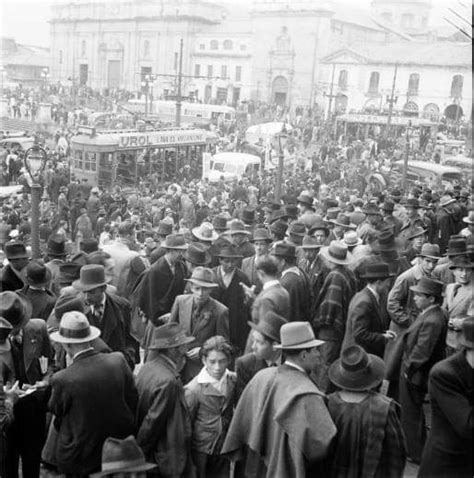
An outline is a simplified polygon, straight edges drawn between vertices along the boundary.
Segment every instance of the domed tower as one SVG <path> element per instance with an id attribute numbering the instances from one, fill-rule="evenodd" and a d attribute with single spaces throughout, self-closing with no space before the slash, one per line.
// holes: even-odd
<path id="1" fill-rule="evenodd" d="M 418 35 L 424 33 L 428 30 L 429 19 L 432 8 L 432 4 L 431 0 L 372 0 L 371 5 L 371 10 L 375 19 L 385 24 L 396 28 L 407 34 Z"/>

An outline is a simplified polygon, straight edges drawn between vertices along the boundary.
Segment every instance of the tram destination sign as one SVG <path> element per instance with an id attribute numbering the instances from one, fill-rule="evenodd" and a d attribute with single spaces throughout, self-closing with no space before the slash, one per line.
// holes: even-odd
<path id="1" fill-rule="evenodd" d="M 184 144 L 205 143 L 206 139 L 205 132 L 197 130 L 170 130 L 168 131 L 160 131 L 138 132 L 123 133 L 119 134 L 119 140 L 118 149 L 126 149 L 157 146 L 176 145 Z"/>

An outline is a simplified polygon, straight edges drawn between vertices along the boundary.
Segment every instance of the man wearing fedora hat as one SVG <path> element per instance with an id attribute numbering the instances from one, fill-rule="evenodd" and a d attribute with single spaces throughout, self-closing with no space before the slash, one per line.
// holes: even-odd
<path id="1" fill-rule="evenodd" d="M 429 382 L 431 413 L 431 426 L 423 453 L 418 476 L 422 478 L 441 477 L 471 477 L 473 472 L 473 404 L 474 332 L 474 316 L 469 316 L 463 322 L 459 339 L 460 350 L 450 357 L 435 364 L 430 373 Z"/>
<path id="2" fill-rule="evenodd" d="M 433 365 L 445 357 L 447 326 L 447 317 L 445 312 L 441 307 L 443 288 L 443 284 L 428 277 L 422 277 L 418 283 L 410 288 L 414 295 L 414 301 L 420 313 L 416 319 L 408 328 L 403 338 L 404 343 L 400 373 L 399 383 L 402 425 L 406 436 L 408 457 L 416 463 L 420 463 L 423 447 L 426 437 L 425 420 L 423 408 L 423 404 L 427 390 L 429 373 Z"/>
<path id="3" fill-rule="evenodd" d="M 235 391 L 237 400 L 239 398 L 247 384 L 258 371 L 271 366 L 276 366 L 281 364 L 281 351 L 273 348 L 280 343 L 280 328 L 288 321 L 274 311 L 268 311 L 262 318 L 259 323 L 249 322 L 251 329 L 251 348 L 252 352 L 246 354 L 236 359 L 235 366 L 237 377 L 236 387 Z"/>
<path id="4" fill-rule="evenodd" d="M 45 262 L 46 267 L 51 271 L 52 277 L 52 283 L 54 283 L 54 280 L 58 277 L 59 273 L 59 266 L 64 263 L 67 255 L 66 246 L 66 241 L 64 236 L 57 234 L 53 234 L 49 236 L 47 243 Z"/>
<path id="5" fill-rule="evenodd" d="M 474 228 L 474 209 L 472 209 L 468 212 L 468 216 L 463 217 L 463 223 L 467 225 L 461 230 L 459 234 L 467 238 L 471 239 L 473 234 Z"/>
<path id="6" fill-rule="evenodd" d="M 31 260 L 26 267 L 26 285 L 17 291 L 22 294 L 31 302 L 32 308 L 32 317 L 47 320 L 54 307 L 57 298 L 50 288 L 52 274 L 48 268 L 39 260 Z"/>
<path id="7" fill-rule="evenodd" d="M 23 288 L 26 282 L 25 280 L 26 274 L 26 267 L 29 261 L 29 257 L 26 250 L 25 245 L 21 242 L 16 242 L 12 241 L 5 244 L 4 248 L 5 256 L 8 262 L 8 264 L 0 270 L 0 291 L 14 291 Z"/>
<path id="8" fill-rule="evenodd" d="M 418 213 L 419 208 L 420 208 L 418 199 L 414 198 L 410 198 L 406 200 L 404 205 L 406 214 L 406 218 L 404 219 L 403 224 L 400 231 L 399 238 L 402 243 L 402 247 L 406 249 L 406 244 L 409 236 L 411 236 L 416 227 L 420 227 L 424 229 L 425 224 L 422 219 Z"/>
<path id="9" fill-rule="evenodd" d="M 388 264 L 383 262 L 374 262 L 366 265 L 364 272 L 360 276 L 366 283 L 365 287 L 353 297 L 349 305 L 348 316 L 342 350 L 355 343 L 363 348 L 366 352 L 383 358 L 386 343 L 396 339 L 396 333 L 388 329 L 390 320 L 386 308 L 386 302 L 387 292 L 394 274 L 390 272 Z"/>
<path id="10" fill-rule="evenodd" d="M 455 198 L 454 198 L 448 194 L 446 194 L 441 197 L 439 207 L 436 213 L 436 222 L 437 236 L 435 241 L 439 246 L 442 253 L 444 253 L 447 247 L 450 236 L 457 234 L 461 228 L 462 215 L 459 209 Z"/>
<path id="11" fill-rule="evenodd" d="M 445 256 L 439 260 L 437 265 L 433 271 L 432 276 L 434 279 L 439 280 L 447 284 L 453 283 L 455 279 L 451 268 L 453 261 L 460 257 L 467 258 L 467 242 L 465 238 L 460 235 L 453 235 L 449 241 Z"/>
<path id="12" fill-rule="evenodd" d="M 194 341 L 194 337 L 188 337 L 182 327 L 175 323 L 169 323 L 162 326 L 154 328 L 150 343 L 148 347 L 150 359 L 141 368 L 136 379 L 139 398 L 137 413 L 137 422 L 138 426 L 137 441 L 148 461 L 157 465 L 159 477 L 172 478 L 183 476 L 190 465 L 191 422 L 184 396 L 184 391 L 179 373 L 184 365 L 187 350 L 190 344 Z"/>
<path id="13" fill-rule="evenodd" d="M 212 291 L 219 288 L 213 270 L 203 267 L 196 267 L 188 281 L 191 285 L 191 293 L 177 296 L 172 307 L 169 322 L 179 324 L 187 334 L 196 337 L 187 355 L 186 364 L 182 372 L 183 381 L 186 383 L 197 375 L 202 367 L 199 355 L 200 346 L 211 336 L 220 335 L 229 340 L 229 309 L 211 296 Z"/>
<path id="14" fill-rule="evenodd" d="M 32 389 L 31 395 L 20 400 L 14 407 L 14 420 L 7 433 L 7 441 L 6 476 L 14 478 L 18 477 L 18 464 L 21 457 L 23 477 L 35 477 L 39 476 L 41 453 L 45 438 L 46 420 L 46 410 L 50 378 L 52 374 L 53 354 L 45 320 L 31 318 L 31 303 L 21 295 L 10 291 L 0 292 L 0 316 L 6 319 L 13 327 L 9 337 L 15 376 L 23 390 Z"/>
<path id="15" fill-rule="evenodd" d="M 258 277 L 256 269 L 256 262 L 259 258 L 267 255 L 269 251 L 272 240 L 266 227 L 256 227 L 253 232 L 253 235 L 251 240 L 255 249 L 255 255 L 242 260 L 242 271 L 250 281 L 251 285 L 255 287 L 255 291 L 257 294 L 261 291 L 262 285 Z"/>
<path id="16" fill-rule="evenodd" d="M 381 213 L 383 218 L 381 227 L 385 228 L 386 227 L 391 227 L 395 235 L 397 235 L 400 233 L 402 226 L 402 221 L 393 215 L 395 207 L 395 203 L 390 199 L 386 198 L 380 207 Z"/>
<path id="17" fill-rule="evenodd" d="M 250 231 L 246 229 L 244 223 L 239 220 L 233 220 L 230 224 L 229 233 L 233 244 L 236 248 L 238 253 L 243 257 L 241 258 L 251 257 L 255 254 L 255 250 L 253 244 L 248 240 L 252 235 Z M 242 260 L 239 260 L 238 266 L 240 267 Z"/>
<path id="18" fill-rule="evenodd" d="M 48 406 L 54 417 L 54 425 L 58 434 L 56 449 L 56 463 L 59 473 L 81 477 L 85 477 L 100 469 L 101 457 L 101 448 L 106 437 L 124 438 L 135 432 L 135 415 L 138 397 L 132 373 L 122 353 L 98 353 L 90 343 L 100 336 L 100 329 L 90 325 L 85 315 L 78 311 L 70 311 L 63 314 L 58 331 L 51 333 L 51 339 L 62 346 L 72 361 L 70 366 L 56 373 L 52 379 L 52 391 Z"/>
<path id="19" fill-rule="evenodd" d="M 332 476 L 346 476 L 352 474 L 363 477 L 374 476 L 399 478 L 403 477 L 406 461 L 405 439 L 399 418 L 400 408 L 395 401 L 375 391 L 380 385 L 384 377 L 385 367 L 383 360 L 375 355 L 368 354 L 363 348 L 357 345 L 352 345 L 342 350 L 341 357 L 330 366 L 329 375 L 332 383 L 340 390 L 328 396 L 328 408 L 338 432 L 332 446 Z"/>
<path id="20" fill-rule="evenodd" d="M 280 330 L 280 345 L 274 347 L 283 350 L 286 358 L 285 363 L 277 367 L 270 367 L 260 371 L 252 378 L 242 394 L 235 411 L 222 451 L 232 459 L 237 459 L 236 472 L 240 471 L 245 476 L 291 478 L 302 478 L 306 476 L 327 476 L 328 472 L 323 463 L 328 454 L 330 445 L 336 433 L 336 429 L 324 402 L 323 395 L 309 376 L 318 359 L 318 348 L 323 342 L 314 338 L 313 330 L 308 322 L 292 322 L 282 326 Z"/>
<path id="21" fill-rule="evenodd" d="M 104 266 L 95 264 L 90 264 L 82 267 L 80 271 L 80 278 L 73 282 L 73 286 L 77 291 L 81 292 L 89 309 L 86 314 L 90 323 L 101 331 L 102 338 L 107 345 L 114 351 L 118 351 L 123 353 L 132 370 L 137 362 L 138 354 L 138 343 L 134 337 L 130 334 L 131 320 L 131 307 L 129 302 L 124 298 L 114 294 L 107 292 L 107 283 Z"/>

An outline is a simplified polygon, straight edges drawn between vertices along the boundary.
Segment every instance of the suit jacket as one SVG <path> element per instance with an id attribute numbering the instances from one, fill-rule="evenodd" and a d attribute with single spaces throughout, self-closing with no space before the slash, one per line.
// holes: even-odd
<path id="1" fill-rule="evenodd" d="M 256 297 L 251 309 L 252 322 L 258 323 L 265 313 L 269 311 L 272 311 L 282 316 L 288 321 L 290 318 L 290 296 L 288 291 L 279 283 L 263 289 Z"/>
<path id="2" fill-rule="evenodd" d="M 262 359 L 257 358 L 255 354 L 251 352 L 240 357 L 236 359 L 235 366 L 237 378 L 235 390 L 236 397 L 236 401 L 239 399 L 242 393 L 246 386 L 256 373 L 261 370 L 268 367 L 267 363 Z"/>
<path id="3" fill-rule="evenodd" d="M 417 386 L 422 389 L 426 389 L 428 384 L 428 379 L 429 373 L 434 364 L 445 358 L 445 346 L 447 330 L 447 317 L 445 311 L 438 305 L 432 305 L 423 311 L 412 325 L 408 329 L 404 338 L 405 344 L 401 370 L 402 374 L 406 373 L 408 382 Z"/>
<path id="4" fill-rule="evenodd" d="M 296 321 L 307 321 L 310 319 L 310 315 L 312 303 L 312 293 L 310 286 L 309 279 L 303 271 L 297 267 L 291 267 L 283 272 L 279 282 L 289 291 L 290 301 L 291 317 L 287 320 Z"/>
<path id="5" fill-rule="evenodd" d="M 431 427 L 424 450 L 418 476 L 422 478 L 462 478 L 473 477 L 473 434 L 474 422 L 473 407 L 474 403 L 473 374 L 472 369 L 466 359 L 464 351 L 460 351 L 445 360 L 440 361 L 432 368 L 429 379 L 429 385 L 432 415 Z"/>
<path id="6" fill-rule="evenodd" d="M 138 374 L 136 381 L 139 397 L 137 412 L 137 421 L 138 427 L 137 440 L 147 459 L 157 464 L 159 473 L 164 476 L 172 475 L 181 476 L 184 471 L 189 460 L 189 444 L 191 436 L 191 424 L 189 414 L 184 396 L 184 389 L 175 365 L 163 355 L 159 355 L 152 360 L 144 364 Z"/>
<path id="7" fill-rule="evenodd" d="M 361 346 L 368 353 L 376 355 L 383 359 L 386 341 L 382 334 L 386 331 L 389 325 L 388 315 L 386 311 L 386 306 L 381 296 L 378 301 L 372 292 L 366 286 L 362 291 L 358 292 L 352 299 L 349 305 L 348 316 L 342 349 L 354 344 Z"/>
<path id="8" fill-rule="evenodd" d="M 40 318 L 46 321 L 53 310 L 57 299 L 53 292 L 49 289 L 41 290 L 36 290 L 27 285 L 26 285 L 21 289 L 16 292 L 23 294 L 31 302 L 32 306 L 32 311 L 31 316 L 35 318 Z"/>
<path id="9" fill-rule="evenodd" d="M 130 303 L 121 297 L 109 293 L 105 293 L 106 297 L 104 312 L 99 324 L 89 311 L 87 315 L 91 324 L 97 327 L 101 330 L 101 339 L 109 346 L 112 351 L 118 351 L 123 353 L 132 370 L 139 359 L 139 346 L 137 340 L 130 334 L 131 312 Z"/>
<path id="10" fill-rule="evenodd" d="M 15 291 L 24 287 L 25 283 L 12 269 L 10 264 L 8 264 L 0 270 L 0 292 L 9 291 Z"/>
<path id="11" fill-rule="evenodd" d="M 250 281 L 251 285 L 255 285 L 256 287 L 255 292 L 258 294 L 262 289 L 262 284 L 258 277 L 255 264 L 256 262 L 256 256 L 251 257 L 243 258 L 241 271 L 247 276 Z"/>
<path id="12" fill-rule="evenodd" d="M 58 432 L 58 440 L 56 449 L 58 470 L 62 473 L 73 473 L 88 474 L 100 469 L 102 445 L 107 437 L 123 438 L 135 433 L 135 414 L 138 398 L 132 373 L 122 354 L 116 353 L 102 354 L 90 349 L 78 356 L 69 367 L 54 374 L 52 380 L 52 393 L 49 403 L 49 409 L 55 416 L 55 427 Z"/>

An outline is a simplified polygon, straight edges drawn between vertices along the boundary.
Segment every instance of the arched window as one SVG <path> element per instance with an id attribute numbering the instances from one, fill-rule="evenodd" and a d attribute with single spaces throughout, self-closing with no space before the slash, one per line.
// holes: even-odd
<path id="1" fill-rule="evenodd" d="M 225 40 L 223 44 L 223 48 L 226 50 L 232 50 L 233 48 L 233 42 L 230 40 Z"/>
<path id="2" fill-rule="evenodd" d="M 213 50 L 218 50 L 218 41 L 216 40 L 212 40 L 210 43 L 210 49 Z"/>
<path id="3" fill-rule="evenodd" d="M 409 75 L 408 90 L 408 96 L 416 96 L 418 95 L 419 85 L 419 81 L 420 77 L 418 73 L 413 73 Z"/>
<path id="4" fill-rule="evenodd" d="M 86 42 L 85 40 L 82 40 L 81 45 L 81 55 L 82 57 L 86 56 L 86 51 L 87 47 Z"/>
<path id="5" fill-rule="evenodd" d="M 338 85 L 340 89 L 345 90 L 347 89 L 348 83 L 348 71 L 346 70 L 341 70 L 339 74 Z"/>
<path id="6" fill-rule="evenodd" d="M 372 72 L 370 77 L 369 88 L 369 93 L 373 94 L 378 93 L 379 86 L 380 76 L 379 72 Z"/>
<path id="7" fill-rule="evenodd" d="M 463 84 L 463 76 L 461 75 L 455 75 L 452 80 L 451 87 L 451 95 L 449 95 L 453 98 L 461 98 L 462 96 Z"/>
<path id="8" fill-rule="evenodd" d="M 143 55 L 144 57 L 148 57 L 150 54 L 150 42 L 149 40 L 145 40 L 143 46 Z"/>

